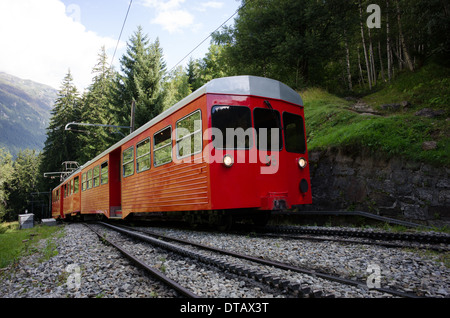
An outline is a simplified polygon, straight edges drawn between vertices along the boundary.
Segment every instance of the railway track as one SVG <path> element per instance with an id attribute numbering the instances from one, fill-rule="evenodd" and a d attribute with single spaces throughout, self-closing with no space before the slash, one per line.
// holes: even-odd
<path id="1" fill-rule="evenodd" d="M 268 227 L 263 230 L 257 231 L 254 234 L 263 237 L 275 237 L 287 239 L 322 241 L 331 241 L 343 243 L 355 244 L 376 245 L 385 247 L 421 249 L 430 250 L 441 252 L 450 252 L 449 244 L 450 242 L 450 235 L 437 233 L 397 233 L 382 231 L 346 229 L 335 229 L 315 227 L 276 226 L 278 227 Z"/>
<path id="2" fill-rule="evenodd" d="M 182 295 L 189 298 L 199 298 L 198 296 L 165 275 L 160 271 L 153 268 L 118 244 L 108 239 L 98 231 L 88 224 L 84 224 L 92 231 L 99 236 L 99 238 L 106 242 L 121 252 L 124 256 L 143 269 L 152 276 L 161 281 L 170 287 L 174 289 Z"/>
<path id="3" fill-rule="evenodd" d="M 398 232 L 376 231 L 361 229 L 349 229 L 333 228 L 311 227 L 283 226 L 273 226 L 271 227 L 266 227 L 263 233 L 290 234 L 298 234 L 321 235 L 328 236 L 351 237 L 364 238 L 376 240 L 391 241 L 399 241 L 416 242 L 426 244 L 450 244 L 450 235 L 438 233 L 410 232 Z"/>
<path id="4" fill-rule="evenodd" d="M 253 256 L 241 254 L 196 243 L 189 241 L 166 236 L 146 230 L 137 231 L 126 227 L 119 227 L 108 224 L 102 223 L 102 225 L 126 235 L 129 235 L 138 240 L 143 240 L 160 248 L 167 249 L 171 251 L 196 260 L 208 266 L 212 266 L 219 270 L 234 274 L 246 279 L 250 279 L 279 291 L 279 295 L 283 297 L 334 297 L 334 295 L 325 289 L 321 290 L 309 285 L 302 283 L 302 279 L 292 279 L 293 275 L 304 275 L 324 280 L 329 281 L 335 284 L 344 284 L 366 292 L 379 293 L 380 298 L 388 295 L 394 297 L 415 298 L 419 296 L 409 292 L 387 288 L 376 287 L 368 288 L 367 282 L 359 281 L 319 272 L 313 269 L 299 267 L 284 263 Z M 265 271 L 256 269 L 255 264 L 263 265 L 266 269 Z"/>
<path id="5" fill-rule="evenodd" d="M 288 285 L 286 281 L 268 273 L 261 273 L 254 271 L 247 271 L 243 266 L 230 262 L 184 247 L 163 241 L 138 232 L 104 223 L 101 223 L 101 225 L 137 240 L 146 242 L 158 248 L 178 254 L 185 258 L 189 258 L 194 262 L 199 262 L 208 268 L 213 267 L 226 276 L 244 276 L 248 278 L 247 282 L 252 281 L 255 286 L 265 285 L 268 294 L 274 297 L 317 297 L 322 296 L 321 292 L 307 288 L 298 284 Z M 101 238 L 120 250 L 122 254 L 144 269 L 149 271 L 150 274 L 180 292 L 183 296 L 191 298 L 199 298 L 200 296 L 194 293 L 187 288 L 182 286 L 159 271 L 153 269 L 141 259 L 137 258 L 132 251 L 126 249 L 106 238 L 99 231 L 95 231 Z"/>

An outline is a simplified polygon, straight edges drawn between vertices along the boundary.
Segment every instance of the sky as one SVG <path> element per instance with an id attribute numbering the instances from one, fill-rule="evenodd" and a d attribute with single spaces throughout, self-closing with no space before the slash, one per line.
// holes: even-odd
<path id="1" fill-rule="evenodd" d="M 167 69 L 170 70 L 217 28 L 237 11 L 241 3 L 241 0 L 0 0 L 0 71 L 25 79 L 29 79 L 59 89 L 63 79 L 69 68 L 80 93 L 92 83 L 92 68 L 96 65 L 101 47 L 105 46 L 110 62 L 119 70 L 119 60 L 125 52 L 127 42 L 140 24 L 152 43 L 159 39 Z M 191 55 L 193 59 L 203 58 L 207 52 L 210 44 L 208 39 L 179 65 L 185 66 Z M 118 45 L 118 40 L 130 2 L 132 2 L 126 23 Z M 233 24 L 234 17 L 227 24 Z M 117 51 L 113 59 L 116 46 Z"/>

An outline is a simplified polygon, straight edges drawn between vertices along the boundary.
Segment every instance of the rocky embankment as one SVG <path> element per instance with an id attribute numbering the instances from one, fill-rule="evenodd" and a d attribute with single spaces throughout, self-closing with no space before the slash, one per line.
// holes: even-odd
<path id="1" fill-rule="evenodd" d="M 450 181 L 449 177 L 450 169 L 444 167 L 438 168 L 422 163 L 414 163 L 399 159 L 386 160 L 362 154 L 354 155 L 345 152 L 339 149 L 329 149 L 325 151 L 314 151 L 309 154 L 313 200 L 313 205 L 301 208 L 305 210 L 359 210 L 429 225 L 441 226 L 450 224 Z"/>

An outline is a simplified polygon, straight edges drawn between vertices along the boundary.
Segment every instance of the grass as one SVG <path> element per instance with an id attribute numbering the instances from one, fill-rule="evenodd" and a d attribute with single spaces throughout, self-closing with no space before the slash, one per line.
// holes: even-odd
<path id="1" fill-rule="evenodd" d="M 305 119 L 308 138 L 308 150 L 321 150 L 329 148 L 344 148 L 355 154 L 367 151 L 374 155 L 389 159 L 396 157 L 400 157 L 413 161 L 425 162 L 437 166 L 450 166 L 450 132 L 448 119 L 450 107 L 450 79 L 448 70 L 437 69 L 435 65 L 431 65 L 416 72 L 402 75 L 390 85 L 377 92 L 362 98 L 367 104 L 380 111 L 380 105 L 385 104 L 398 103 L 407 99 L 413 106 L 407 110 L 402 110 L 395 112 L 384 111 L 381 116 L 368 116 L 359 114 L 351 110 L 351 102 L 331 94 L 319 88 L 310 88 L 300 93 L 303 98 L 305 107 Z M 434 118 L 428 118 L 414 115 L 416 111 L 425 107 L 435 109 L 444 109 L 445 115 Z M 437 149 L 424 151 L 421 144 L 426 141 L 437 141 Z"/>
<path id="2" fill-rule="evenodd" d="M 0 223 L 0 268 L 4 268 L 18 260 L 21 256 L 28 255 L 38 252 L 41 253 L 40 257 L 40 261 L 44 261 L 54 256 L 57 252 L 55 243 L 50 240 L 47 240 L 45 246 L 39 249 L 37 247 L 37 243 L 42 239 L 46 239 L 51 237 L 61 230 L 61 226 L 51 226 L 53 227 L 39 225 L 34 227 L 31 229 L 25 229 L 19 230 L 19 226 L 18 222 L 14 222 L 10 223 Z"/>
<path id="3" fill-rule="evenodd" d="M 383 104 L 397 103 L 403 101 L 409 101 L 412 105 L 407 112 L 414 112 L 422 108 L 441 109 L 445 111 L 445 117 L 449 117 L 450 113 L 450 78 L 450 69 L 434 63 L 431 63 L 419 69 L 415 72 L 405 72 L 400 74 L 395 80 L 390 83 L 386 83 L 382 89 L 372 94 L 366 96 L 362 99 L 373 107 L 378 108 Z"/>

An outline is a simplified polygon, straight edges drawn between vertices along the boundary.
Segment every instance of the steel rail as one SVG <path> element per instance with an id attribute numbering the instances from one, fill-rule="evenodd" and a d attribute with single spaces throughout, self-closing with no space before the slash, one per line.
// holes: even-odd
<path id="1" fill-rule="evenodd" d="M 297 240 L 316 241 L 324 242 L 325 241 L 331 241 L 341 243 L 349 244 L 372 245 L 380 246 L 390 248 L 407 248 L 418 249 L 433 250 L 439 252 L 446 252 L 450 251 L 450 249 L 445 247 L 438 246 L 418 245 L 411 245 L 381 241 L 366 241 L 368 240 L 359 241 L 355 239 L 341 239 L 326 237 L 303 236 L 299 235 L 278 234 L 268 233 L 259 233 L 254 235 L 262 237 L 277 238 Z M 366 239 L 363 237 L 357 237 L 361 239 Z"/>
<path id="2" fill-rule="evenodd" d="M 383 240 L 387 241 L 391 240 L 410 241 L 414 241 L 422 243 L 437 244 L 441 243 L 446 244 L 450 244 L 450 235 L 442 234 L 414 233 L 377 232 L 374 232 L 361 230 L 345 229 L 314 228 L 308 227 L 286 226 L 267 226 L 264 230 L 265 233 L 280 233 L 297 234 L 320 235 L 341 236 L 365 238 Z"/>
<path id="3" fill-rule="evenodd" d="M 109 240 L 103 236 L 98 232 L 87 224 L 83 224 L 86 226 L 96 234 L 103 240 L 118 250 L 126 257 L 143 269 L 148 272 L 153 276 L 162 281 L 169 286 L 173 288 L 183 295 L 189 298 L 200 298 L 199 296 L 193 293 L 176 282 L 169 278 L 159 271 L 151 267 L 145 263 L 141 260 L 129 253 L 124 249 L 110 240 Z"/>
<path id="4" fill-rule="evenodd" d="M 204 264 L 211 265 L 238 275 L 245 276 L 274 287 L 278 287 L 282 292 L 287 290 L 288 292 L 296 294 L 299 297 L 304 297 L 305 295 L 309 295 L 309 297 L 322 297 L 322 291 L 313 290 L 298 283 L 292 283 L 289 281 L 280 279 L 278 276 L 264 273 L 249 269 L 244 266 L 219 259 L 213 256 L 208 256 L 201 254 L 162 240 L 160 235 L 153 235 L 159 238 L 151 238 L 149 233 L 141 234 L 136 232 L 144 232 L 142 231 L 131 230 L 105 223 L 99 222 L 100 224 L 137 239 L 145 241 L 151 244 L 191 258 L 204 263 Z M 333 297 L 333 295 L 327 295 L 324 297 Z M 193 244 L 184 242 L 186 244 Z"/>
<path id="5" fill-rule="evenodd" d="M 369 288 L 365 283 L 332 275 L 298 267 L 276 261 L 268 260 L 257 257 L 246 255 L 209 246 L 184 240 L 166 236 L 161 234 L 138 230 L 139 231 L 149 235 L 177 242 L 194 246 L 222 254 L 244 259 L 269 266 L 273 266 L 282 269 L 314 276 L 344 284 L 362 288 L 368 290 L 372 290 L 406 298 L 424 298 L 413 294 L 385 288 Z M 122 230 L 120 231 L 128 231 L 111 225 L 109 224 L 106 225 Z"/>
<path id="6" fill-rule="evenodd" d="M 387 217 L 378 215 L 372 213 L 361 211 L 298 211 L 294 212 L 285 212 L 287 213 L 279 212 L 275 212 L 275 214 L 298 215 L 303 215 L 326 216 L 330 216 L 328 215 L 337 216 L 359 216 L 393 224 L 401 225 L 403 226 L 415 228 L 426 228 L 431 229 L 431 227 L 429 226 L 401 220 Z M 300 208 L 303 206 L 297 206 Z"/>

